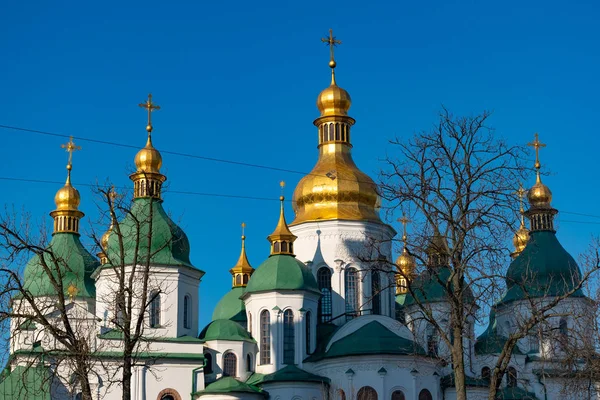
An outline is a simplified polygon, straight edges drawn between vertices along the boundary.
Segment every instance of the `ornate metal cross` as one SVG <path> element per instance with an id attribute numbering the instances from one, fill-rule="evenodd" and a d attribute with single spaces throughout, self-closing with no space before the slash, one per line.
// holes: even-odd
<path id="1" fill-rule="evenodd" d="M 152 100 L 152 94 L 150 93 L 146 102 L 142 103 L 139 104 L 139 107 L 146 109 L 148 113 L 148 123 L 147 128 L 146 128 L 149 133 L 152 132 L 153 126 L 152 128 L 151 116 L 153 111 L 161 109 L 160 108 L 160 106 L 153 103 Z"/>
<path id="2" fill-rule="evenodd" d="M 334 37 L 332 29 L 330 29 L 329 32 L 329 37 L 327 38 L 321 38 L 321 41 L 327 44 L 330 48 L 330 63 L 331 68 L 335 68 L 334 51 L 334 46 L 342 44 L 342 42 Z M 332 63 L 334 64 L 332 66 L 331 63 Z"/>
<path id="3" fill-rule="evenodd" d="M 535 168 L 539 170 L 541 166 L 539 159 L 539 149 L 547 146 L 543 143 L 539 141 L 539 137 L 538 133 L 535 133 L 534 137 L 535 137 L 534 141 L 527 144 L 527 146 L 533 147 L 534 148 L 536 153 L 536 157 Z"/>
<path id="4" fill-rule="evenodd" d="M 73 136 L 69 136 L 69 142 L 66 143 L 61 145 L 61 148 L 63 148 L 69 153 L 68 160 L 68 168 L 69 170 L 72 164 L 72 156 L 75 151 L 77 151 L 81 150 L 81 146 L 76 146 L 73 140 Z"/>

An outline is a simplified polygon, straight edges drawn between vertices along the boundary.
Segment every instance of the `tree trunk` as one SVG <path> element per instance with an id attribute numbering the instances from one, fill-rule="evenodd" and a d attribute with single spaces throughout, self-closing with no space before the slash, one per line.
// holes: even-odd
<path id="1" fill-rule="evenodd" d="M 464 349 L 462 337 L 462 330 L 460 326 L 454 326 L 453 328 L 454 342 L 452 346 L 452 355 L 453 369 L 455 381 L 456 397 L 457 400 L 467 400 L 465 372 L 464 353 Z"/>
<path id="2" fill-rule="evenodd" d="M 123 370 L 122 381 L 123 391 L 122 400 L 131 400 L 131 396 L 132 366 L 132 356 L 125 356 L 123 360 Z"/>

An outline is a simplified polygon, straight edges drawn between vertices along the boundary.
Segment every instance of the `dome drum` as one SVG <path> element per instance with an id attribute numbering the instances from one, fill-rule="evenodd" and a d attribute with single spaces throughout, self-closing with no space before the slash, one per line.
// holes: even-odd
<path id="1" fill-rule="evenodd" d="M 79 235 L 79 220 L 84 216 L 83 212 L 76 210 L 55 210 L 50 213 L 50 215 L 54 220 L 54 233 L 65 232 L 69 233 L 73 233 Z"/>
<path id="2" fill-rule="evenodd" d="M 162 174 L 142 171 L 138 171 L 130 175 L 130 179 L 134 182 L 134 198 L 149 197 L 160 199 L 161 197 L 162 184 L 166 181 L 166 177 Z"/>

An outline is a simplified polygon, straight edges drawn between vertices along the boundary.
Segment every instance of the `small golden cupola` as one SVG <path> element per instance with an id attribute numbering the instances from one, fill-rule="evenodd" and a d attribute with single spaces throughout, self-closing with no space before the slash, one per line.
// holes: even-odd
<path id="1" fill-rule="evenodd" d="M 446 237 L 443 236 L 436 225 L 433 226 L 434 232 L 433 236 L 429 245 L 425 250 L 428 257 L 428 266 L 433 267 L 437 267 L 448 266 L 450 252 Z"/>
<path id="2" fill-rule="evenodd" d="M 130 179 L 134 182 L 134 198 L 138 198 L 151 197 L 161 199 L 161 192 L 162 184 L 166 181 L 166 177 L 159 172 L 162 165 L 162 158 L 159 151 L 153 147 L 152 140 L 152 134 L 153 128 L 151 116 L 153 112 L 161 108 L 152 102 L 152 96 L 150 93 L 146 102 L 139 104 L 139 106 L 146 109 L 148 114 L 148 121 L 146 129 L 148 135 L 145 147 L 140 150 L 135 157 L 136 172 L 130 175 Z"/>
<path id="3" fill-rule="evenodd" d="M 102 265 L 106 265 L 108 262 L 107 251 L 109 238 L 113 231 L 115 222 L 115 218 L 111 216 L 111 222 L 109 227 L 106 232 L 102 236 L 100 242 L 101 248 L 101 252 L 97 253 L 98 258 L 99 258 Z M 112 186 L 106 196 L 109 198 L 111 208 L 115 208 L 115 202 L 118 196 L 115 190 L 115 186 Z"/>
<path id="4" fill-rule="evenodd" d="M 57 191 L 54 200 L 57 208 L 49 214 L 54 220 L 54 227 L 53 234 L 60 233 L 70 233 L 79 234 L 79 221 L 84 215 L 78 208 L 81 199 L 78 190 L 72 186 L 71 182 L 72 160 L 72 156 L 75 151 L 81 150 L 81 146 L 76 146 L 71 135 L 68 143 L 60 145 L 69 153 L 67 167 L 67 177 L 65 185 Z"/>
<path id="5" fill-rule="evenodd" d="M 530 225 L 531 231 L 554 231 L 553 220 L 558 211 L 551 206 L 552 196 L 551 190 L 542 182 L 540 173 L 541 165 L 539 158 L 539 149 L 547 146 L 539 141 L 539 136 L 536 132 L 533 141 L 527 144 L 534 148 L 536 153 L 536 160 L 534 166 L 536 170 L 536 182 L 528 192 L 528 200 L 531 207 L 524 213 L 530 220 Z"/>
<path id="6" fill-rule="evenodd" d="M 241 249 L 241 253 L 237 262 L 234 267 L 229 270 L 232 276 L 232 287 L 246 287 L 251 276 L 254 271 L 254 269 L 250 264 L 246 255 L 245 242 L 246 237 L 244 233 L 245 228 L 245 223 L 242 223 Z"/>
<path id="7" fill-rule="evenodd" d="M 293 205 L 296 216 L 291 225 L 296 225 L 304 222 L 339 219 L 381 222 L 379 215 L 380 200 L 373 180 L 356 166 L 351 155 L 351 128 L 356 121 L 347 114 L 352 102 L 347 91 L 337 85 L 335 73 L 336 63 L 334 56 L 334 47 L 342 42 L 335 38 L 331 29 L 329 37 L 321 39 L 330 47 L 331 84 L 319 94 L 316 102 L 321 115 L 313 123 L 318 129 L 318 140 L 319 158 L 311 173 L 302 178 L 293 193 Z"/>
<path id="8" fill-rule="evenodd" d="M 401 253 L 396 260 L 396 264 L 398 271 L 396 274 L 396 295 L 407 293 L 408 282 L 415 278 L 416 272 L 416 262 L 414 257 L 408 252 L 407 245 L 407 232 L 406 227 L 410 220 L 404 216 L 398 220 L 403 226 L 403 234 L 402 238 L 403 246 Z"/>
<path id="9" fill-rule="evenodd" d="M 293 248 L 293 244 L 297 237 L 290 231 L 285 218 L 284 203 L 285 198 L 282 193 L 280 197 L 280 215 L 278 223 L 274 231 L 267 238 L 271 244 L 271 255 L 285 254 L 294 256 Z M 280 184 L 282 191 L 285 186 L 285 182 L 281 181 Z"/>
<path id="10" fill-rule="evenodd" d="M 519 196 L 520 204 L 520 226 L 513 237 L 513 243 L 515 250 L 511 255 L 513 259 L 517 257 L 524 249 L 529 241 L 529 230 L 525 227 L 524 211 L 523 200 L 527 192 L 521 184 L 516 194 Z"/>

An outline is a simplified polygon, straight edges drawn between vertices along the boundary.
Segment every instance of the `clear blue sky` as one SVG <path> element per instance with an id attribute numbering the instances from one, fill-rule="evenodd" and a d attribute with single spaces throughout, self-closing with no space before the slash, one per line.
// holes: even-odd
<path id="1" fill-rule="evenodd" d="M 34 2 L 3 3 L 0 24 L 0 124 L 4 124 L 142 146 L 145 140 L 145 112 L 137 107 L 150 91 L 162 109 L 154 115 L 156 148 L 310 172 L 316 158 L 316 95 L 329 84 L 328 51 L 319 39 L 331 28 L 344 43 L 337 51 L 338 81 L 353 97 L 352 115 L 357 121 L 353 135 L 355 159 L 361 168 L 375 177 L 391 136 L 407 137 L 417 130 L 429 129 L 442 103 L 457 114 L 472 114 L 487 109 L 495 111 L 491 123 L 510 143 L 526 143 L 537 130 L 548 147 L 542 151 L 542 161 L 554 174 L 544 180 L 554 192 L 554 206 L 563 211 L 600 214 L 596 204 L 600 193 L 597 183 L 599 84 L 598 20 L 600 16 L 598 2 L 516 1 L 334 2 L 211 2 Z M 257 267 L 268 255 L 267 237 L 277 221 L 278 202 L 165 194 L 165 206 L 190 236 L 193 263 L 207 272 L 201 286 L 201 326 L 208 322 L 217 301 L 230 288 L 229 270 L 239 255 L 240 222 L 246 221 L 250 262 Z M 280 179 L 288 181 L 288 198 L 301 176 L 292 174 L 164 155 L 164 171 L 173 190 L 278 198 Z M 64 181 L 66 156 L 59 146 L 64 139 L 0 129 L 2 165 L 0 176 Z M 74 155 L 74 184 L 110 180 L 120 186 L 132 186 L 127 177 L 137 150 L 80 142 L 84 150 Z M 54 206 L 53 197 L 60 185 L 1 181 L 1 202 L 29 211 L 40 222 Z M 600 222 L 596 219 L 561 213 L 558 222 L 560 240 L 573 255 L 581 253 L 600 225 L 567 221 Z M 84 227 L 97 217 L 93 195 L 87 187 L 78 186 L 83 198 L 81 209 L 88 214 Z"/>

